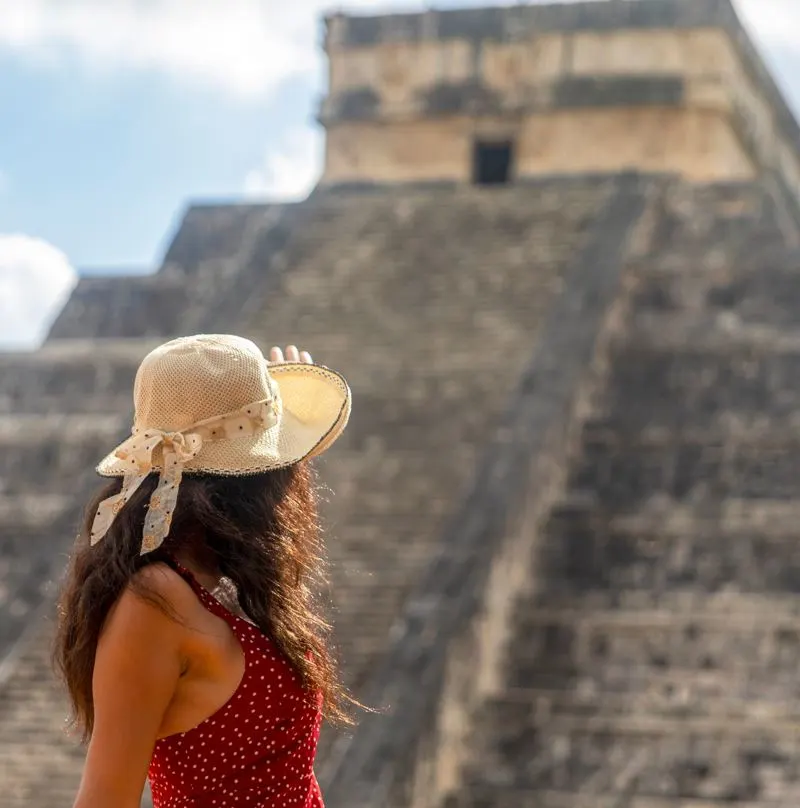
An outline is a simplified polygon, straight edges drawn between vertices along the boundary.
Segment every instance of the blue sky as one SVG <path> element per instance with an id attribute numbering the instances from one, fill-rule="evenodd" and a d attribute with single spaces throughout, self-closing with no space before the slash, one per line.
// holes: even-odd
<path id="1" fill-rule="evenodd" d="M 0 108 L 3 120 L 0 153 L 0 344 L 22 347 L 35 344 L 46 321 L 74 283 L 76 273 L 154 270 L 178 218 L 190 199 L 301 198 L 313 184 L 321 161 L 321 137 L 313 123 L 313 112 L 324 85 L 324 65 L 318 47 L 321 15 L 332 3 L 315 0 L 30 0 L 13 3 L 0 0 Z M 795 105 L 800 110 L 800 0 L 739 0 L 741 10 Z M 485 0 L 448 2 L 356 0 L 339 4 L 352 11 L 381 11 L 488 4 Z"/>

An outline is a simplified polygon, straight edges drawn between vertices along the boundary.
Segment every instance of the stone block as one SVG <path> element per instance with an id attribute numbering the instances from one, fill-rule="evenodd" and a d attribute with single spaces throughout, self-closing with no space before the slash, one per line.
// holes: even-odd
<path id="1" fill-rule="evenodd" d="M 335 98 L 335 111 L 331 110 L 326 113 L 326 118 L 331 116 L 339 120 L 368 120 L 378 116 L 380 108 L 380 98 L 373 88 L 367 87 L 340 92 Z"/>
<path id="2" fill-rule="evenodd" d="M 427 115 L 448 115 L 469 113 L 490 115 L 498 113 L 502 108 L 503 102 L 499 94 L 491 88 L 474 81 L 435 84 L 421 94 L 420 105 L 423 112 Z"/>
<path id="3" fill-rule="evenodd" d="M 683 103 L 685 95 L 684 79 L 680 76 L 672 77 L 664 76 L 654 77 L 624 76 L 592 78 L 571 76 L 558 80 L 552 88 L 553 102 L 556 108 L 565 109 L 585 107 L 603 107 L 678 106 Z"/>
<path id="4" fill-rule="evenodd" d="M 578 713 L 593 706 L 592 697 L 606 693 L 619 694 L 619 709 L 626 713 L 624 695 L 631 691 L 630 713 L 635 714 L 643 683 L 668 675 L 689 682 L 711 675 L 728 684 L 732 694 L 758 702 L 758 693 L 778 717 L 792 714 L 788 705 L 797 697 L 798 689 L 791 676 L 800 655 L 800 636 L 791 616 L 772 620 L 736 612 L 727 620 L 721 615 L 673 615 L 666 611 L 643 611 L 635 615 L 622 612 L 569 613 L 556 610 L 550 612 L 539 609 L 521 609 L 518 614 L 519 636 L 514 656 L 508 667 L 509 687 L 540 690 L 559 689 L 573 693 L 575 697 L 563 710 Z M 684 705 L 686 718 L 702 715 L 702 709 L 695 704 L 693 709 Z M 747 704 L 727 710 L 731 715 L 748 713 Z M 653 711 L 661 703 L 654 690 Z M 757 717 L 760 708 L 754 703 L 752 714 Z"/>
<path id="5" fill-rule="evenodd" d="M 436 23 L 434 28 L 428 27 L 438 39 L 504 40 L 512 31 L 515 35 L 559 31 L 592 31 L 615 30 L 627 27 L 636 28 L 711 27 L 730 22 L 730 7 L 725 3 L 718 3 L 713 0 L 650 0 L 643 6 L 630 2 L 553 4 L 500 8 L 446 10 L 435 12 Z M 346 16 L 336 20 L 339 31 L 337 46 L 364 47 L 398 39 L 406 41 L 419 38 L 425 28 L 425 14 L 408 14 L 383 17 Z"/>
<path id="6" fill-rule="evenodd" d="M 737 531 L 719 508 L 715 508 L 709 514 L 679 520 L 667 530 L 663 526 L 669 517 L 641 520 L 632 517 L 630 526 L 607 521 L 602 512 L 580 521 L 550 520 L 540 560 L 545 577 L 544 590 L 583 592 L 594 590 L 614 592 L 648 590 L 654 597 L 678 590 L 700 594 L 724 592 L 732 588 L 742 592 L 796 594 L 800 589 L 800 558 L 790 522 L 783 523 L 768 519 L 764 528 L 754 520 Z M 759 508 L 761 504 L 746 500 L 741 505 L 747 509 Z"/>
<path id="7" fill-rule="evenodd" d="M 176 278 L 168 279 L 156 275 L 140 277 L 80 278 L 77 286 L 50 330 L 49 339 L 69 339 L 161 337 L 174 333 L 179 316 L 187 298 L 186 285 Z"/>
<path id="8" fill-rule="evenodd" d="M 71 413 L 102 414 L 131 411 L 132 407 L 132 383 L 137 367 L 146 354 L 162 340 L 106 341 L 101 352 L 91 340 L 60 340 L 49 343 L 33 354 L 19 353 L 0 354 L 0 413 L 20 413 L 58 416 Z"/>
<path id="9" fill-rule="evenodd" d="M 486 762 L 486 768 L 475 781 L 531 791 L 558 791 L 599 797 L 624 794 L 663 799 L 680 805 L 685 800 L 731 803 L 769 803 L 776 798 L 798 794 L 796 725 L 743 733 L 734 723 L 712 722 L 692 724 L 679 721 L 615 720 L 592 722 L 582 719 L 568 722 L 557 717 L 532 723 L 518 710 L 505 713 L 505 722 L 497 728 L 496 752 Z"/>
<path id="10" fill-rule="evenodd" d="M 0 414 L 0 495 L 37 492 L 44 493 L 58 489 L 77 468 L 92 469 L 105 454 L 126 436 L 130 429 L 127 414 L 117 415 L 6 415 Z"/>

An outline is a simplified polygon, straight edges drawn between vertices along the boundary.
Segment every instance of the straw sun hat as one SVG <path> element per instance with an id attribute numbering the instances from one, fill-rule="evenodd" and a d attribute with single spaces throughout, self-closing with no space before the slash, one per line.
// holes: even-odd
<path id="1" fill-rule="evenodd" d="M 242 476 L 284 467 L 324 452 L 342 432 L 350 415 L 351 395 L 346 381 L 340 374 L 318 365 L 295 363 L 269 365 L 254 342 L 231 335 L 198 335 L 169 341 L 146 355 L 137 372 L 134 387 L 135 419 L 131 436 L 104 458 L 96 469 L 101 476 L 124 478 L 121 492 L 101 502 L 93 522 L 91 541 L 94 545 L 107 533 L 117 514 L 151 472 L 159 472 L 159 482 L 151 498 L 145 522 L 141 553 L 146 553 L 158 548 L 168 534 L 183 473 L 207 473 L 229 476 Z"/>

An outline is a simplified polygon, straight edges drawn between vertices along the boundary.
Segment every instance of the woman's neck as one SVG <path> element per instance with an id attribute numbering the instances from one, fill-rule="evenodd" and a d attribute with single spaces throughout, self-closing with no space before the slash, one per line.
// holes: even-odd
<path id="1" fill-rule="evenodd" d="M 182 544 L 180 550 L 175 551 L 173 555 L 182 566 L 189 570 L 201 586 L 220 602 L 226 609 L 251 623 L 255 624 L 252 618 L 244 612 L 239 602 L 236 586 L 231 580 L 223 576 L 218 568 L 214 554 L 203 542 L 192 537 L 192 540 Z"/>
<path id="2" fill-rule="evenodd" d="M 173 554 L 177 561 L 194 575 L 202 586 L 211 591 L 217 587 L 222 576 L 217 564 L 215 555 L 205 543 L 203 532 L 192 532 Z"/>

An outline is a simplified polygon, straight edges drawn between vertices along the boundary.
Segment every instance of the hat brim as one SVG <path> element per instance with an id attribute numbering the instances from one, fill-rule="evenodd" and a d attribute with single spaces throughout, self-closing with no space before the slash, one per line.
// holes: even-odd
<path id="1" fill-rule="evenodd" d="M 351 392 L 345 379 L 338 373 L 322 366 L 302 363 L 284 363 L 269 366 L 269 373 L 279 387 L 282 409 L 278 424 L 251 436 L 205 443 L 197 456 L 184 465 L 184 473 L 209 473 L 227 476 L 241 476 L 289 466 L 306 458 L 316 456 L 327 450 L 341 434 L 347 424 L 351 409 Z M 115 456 L 116 448 L 101 461 L 96 470 L 101 476 L 118 477 L 128 472 L 128 463 Z M 161 467 L 160 447 L 153 452 L 153 469 L 158 472 Z"/>

